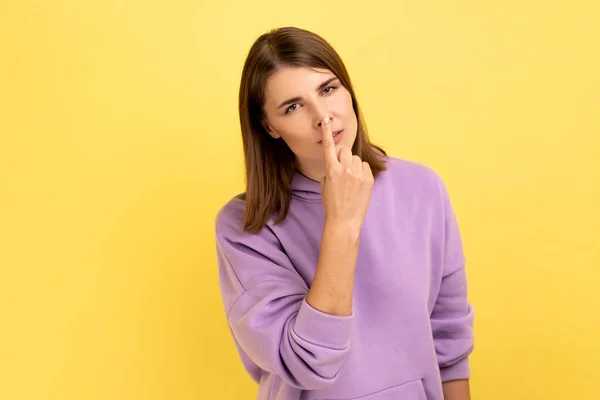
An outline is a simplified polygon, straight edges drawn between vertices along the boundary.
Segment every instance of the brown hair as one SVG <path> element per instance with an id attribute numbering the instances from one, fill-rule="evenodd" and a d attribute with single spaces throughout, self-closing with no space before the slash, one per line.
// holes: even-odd
<path id="1" fill-rule="evenodd" d="M 385 151 L 370 143 L 364 121 L 347 71 L 340 57 L 329 43 L 317 34 L 294 27 L 283 27 L 263 34 L 253 44 L 247 56 L 243 69 L 239 93 L 239 114 L 242 134 L 246 171 L 246 206 L 244 224 L 244 230 L 251 233 L 259 232 L 271 217 L 277 212 L 276 224 L 282 222 L 287 216 L 291 200 L 291 182 L 296 169 L 295 156 L 283 140 L 274 139 L 266 132 L 262 122 L 266 116 L 264 109 L 265 99 L 265 88 L 269 77 L 279 68 L 286 66 L 328 69 L 338 78 L 351 95 L 358 124 L 357 136 L 352 149 L 353 154 L 357 155 L 364 161 L 368 162 L 375 177 L 385 169 Z"/>

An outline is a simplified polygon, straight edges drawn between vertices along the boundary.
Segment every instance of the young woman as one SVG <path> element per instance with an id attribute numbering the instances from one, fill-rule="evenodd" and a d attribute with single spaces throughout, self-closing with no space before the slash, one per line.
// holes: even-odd
<path id="1" fill-rule="evenodd" d="M 239 95 L 239 110 L 246 166 L 247 190 L 226 204 L 215 219 L 220 286 L 227 319 L 236 346 L 246 370 L 258 384 L 258 400 L 360 399 L 365 400 L 469 400 L 469 355 L 473 348 L 473 310 L 467 298 L 465 263 L 459 230 L 444 183 L 434 171 L 423 165 L 391 157 L 370 142 L 348 73 L 338 54 L 323 38 L 305 30 L 290 27 L 274 30 L 259 37 L 250 49 L 243 70 Z"/>

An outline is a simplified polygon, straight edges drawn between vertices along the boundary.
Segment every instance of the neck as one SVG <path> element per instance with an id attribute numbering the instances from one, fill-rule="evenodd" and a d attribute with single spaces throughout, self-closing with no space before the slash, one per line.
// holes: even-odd
<path id="1" fill-rule="evenodd" d="M 325 165 L 324 160 L 319 160 L 315 161 L 313 160 L 309 161 L 297 159 L 296 162 L 296 166 L 299 172 L 306 177 L 314 181 L 319 182 L 325 175 Z"/>

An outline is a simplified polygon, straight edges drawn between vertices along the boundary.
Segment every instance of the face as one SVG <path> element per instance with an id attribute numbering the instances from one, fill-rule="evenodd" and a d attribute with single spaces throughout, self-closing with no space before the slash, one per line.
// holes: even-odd
<path id="1" fill-rule="evenodd" d="M 335 137 L 336 147 L 344 146 L 352 149 L 357 133 L 357 118 L 353 108 L 351 95 L 332 72 L 328 70 L 299 67 L 284 67 L 275 72 L 268 80 L 266 88 L 265 106 L 266 118 L 263 124 L 268 133 L 275 139 L 284 140 L 295 155 L 301 172 L 308 176 L 318 174 L 319 170 L 324 168 L 324 154 L 321 142 L 321 122 L 325 116 L 331 117 L 331 128 L 334 133 L 343 130 Z"/>

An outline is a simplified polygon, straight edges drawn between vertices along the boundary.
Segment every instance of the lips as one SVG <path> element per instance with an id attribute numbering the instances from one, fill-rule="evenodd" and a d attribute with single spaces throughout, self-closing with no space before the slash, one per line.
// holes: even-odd
<path id="1" fill-rule="evenodd" d="M 344 130 L 343 129 L 339 129 L 341 130 L 332 131 L 332 137 L 334 137 L 334 138 L 340 133 Z M 321 141 L 320 139 L 318 143 L 322 143 L 322 139 Z"/>

